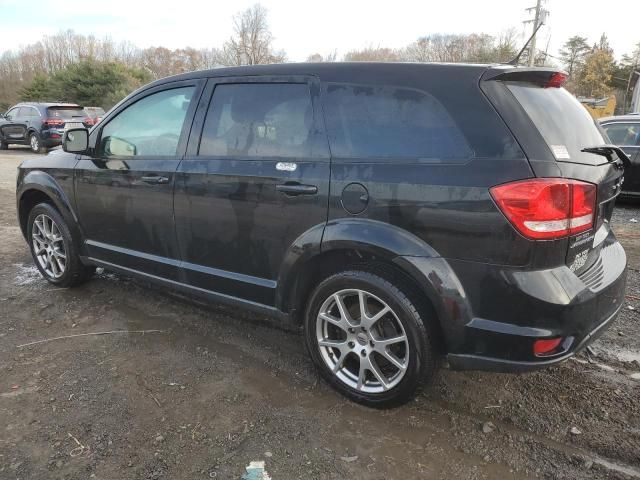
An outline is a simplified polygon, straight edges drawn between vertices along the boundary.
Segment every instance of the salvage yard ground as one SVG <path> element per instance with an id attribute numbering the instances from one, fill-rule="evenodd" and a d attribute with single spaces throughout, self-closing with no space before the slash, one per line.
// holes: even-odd
<path id="1" fill-rule="evenodd" d="M 616 210 L 612 225 L 628 252 L 630 269 L 626 303 L 618 320 L 594 348 L 594 355 L 585 354 L 546 371 L 520 376 L 443 370 L 435 385 L 408 405 L 389 411 L 374 411 L 346 401 L 319 380 L 313 370 L 299 334 L 267 324 L 260 318 L 221 307 L 198 305 L 136 281 L 104 272 L 78 289 L 57 289 L 40 278 L 17 226 L 14 195 L 16 166 L 31 154 L 22 148 L 0 153 L 0 479 L 240 479 L 251 461 L 263 461 L 272 479 L 518 479 L 522 478 L 577 479 L 640 479 L 640 222 L 640 205 L 622 204 Z M 147 332 L 76 336 L 81 334 L 122 330 Z M 74 337 L 19 347 L 30 342 L 70 335 Z"/>

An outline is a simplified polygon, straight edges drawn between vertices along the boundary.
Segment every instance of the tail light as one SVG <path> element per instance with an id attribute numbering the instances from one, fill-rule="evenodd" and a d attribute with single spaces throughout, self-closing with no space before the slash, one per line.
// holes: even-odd
<path id="1" fill-rule="evenodd" d="M 90 117 L 86 117 L 83 121 L 84 124 L 87 125 L 93 125 L 95 124 L 95 120 L 94 119 Z"/>
<path id="2" fill-rule="evenodd" d="M 539 178 L 515 182 L 492 187 L 490 193 L 498 206 L 506 217 L 521 234 L 528 238 L 536 240 L 555 239 L 579 233 L 591 229 L 594 223 L 594 214 L 596 210 L 596 185 L 584 182 L 559 178 Z"/>
<path id="3" fill-rule="evenodd" d="M 64 120 L 57 118 L 47 118 L 43 123 L 44 125 L 49 126 L 61 126 L 65 124 Z"/>

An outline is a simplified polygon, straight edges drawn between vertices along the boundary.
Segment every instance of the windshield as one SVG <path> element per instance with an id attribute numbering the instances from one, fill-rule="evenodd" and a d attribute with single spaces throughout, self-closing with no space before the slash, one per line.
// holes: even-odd
<path id="1" fill-rule="evenodd" d="M 79 107 L 48 107 L 48 113 L 49 117 L 56 118 L 68 119 L 77 118 L 83 118 L 86 116 L 84 110 Z"/>
<path id="2" fill-rule="evenodd" d="M 594 120 L 587 111 L 572 94 L 563 88 L 544 88 L 533 84 L 508 82 L 507 86 L 525 110 L 549 146 L 558 161 L 585 163 L 595 165 L 603 163 L 603 157 L 591 153 L 581 152 L 582 148 L 602 145 L 607 143 Z"/>

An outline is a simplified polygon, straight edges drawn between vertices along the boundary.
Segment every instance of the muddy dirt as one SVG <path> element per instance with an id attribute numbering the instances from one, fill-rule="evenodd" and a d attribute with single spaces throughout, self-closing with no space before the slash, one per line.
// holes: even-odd
<path id="1" fill-rule="evenodd" d="M 125 277 L 103 272 L 81 287 L 68 290 L 54 288 L 39 277 L 15 220 L 15 168 L 30 152 L 16 148 L 0 155 L 0 478 L 5 479 L 240 479 L 251 461 L 263 461 L 272 479 L 521 479 L 640 479 L 640 224 L 640 205 L 626 204 L 617 209 L 613 223 L 630 257 L 628 296 L 620 318 L 592 350 L 564 364 L 542 372 L 520 376 L 443 370 L 435 385 L 406 406 L 388 411 L 374 411 L 343 400 L 317 377 L 305 353 L 301 336 L 268 323 L 262 318 L 215 306 L 202 306 Z M 120 333 L 80 336 L 19 347 L 26 343 L 63 336 L 120 330 L 154 330 L 146 333 Z"/>

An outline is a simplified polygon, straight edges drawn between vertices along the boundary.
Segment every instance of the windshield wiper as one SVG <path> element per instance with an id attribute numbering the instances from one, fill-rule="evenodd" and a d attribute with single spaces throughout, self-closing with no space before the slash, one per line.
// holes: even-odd
<path id="1" fill-rule="evenodd" d="M 619 147 L 614 145 L 609 144 L 605 144 L 596 146 L 583 148 L 581 151 L 598 155 L 606 157 L 609 162 L 613 162 L 613 154 L 615 153 L 622 163 L 625 169 L 626 168 L 631 166 L 631 162 L 629 158 L 625 152 Z"/>

